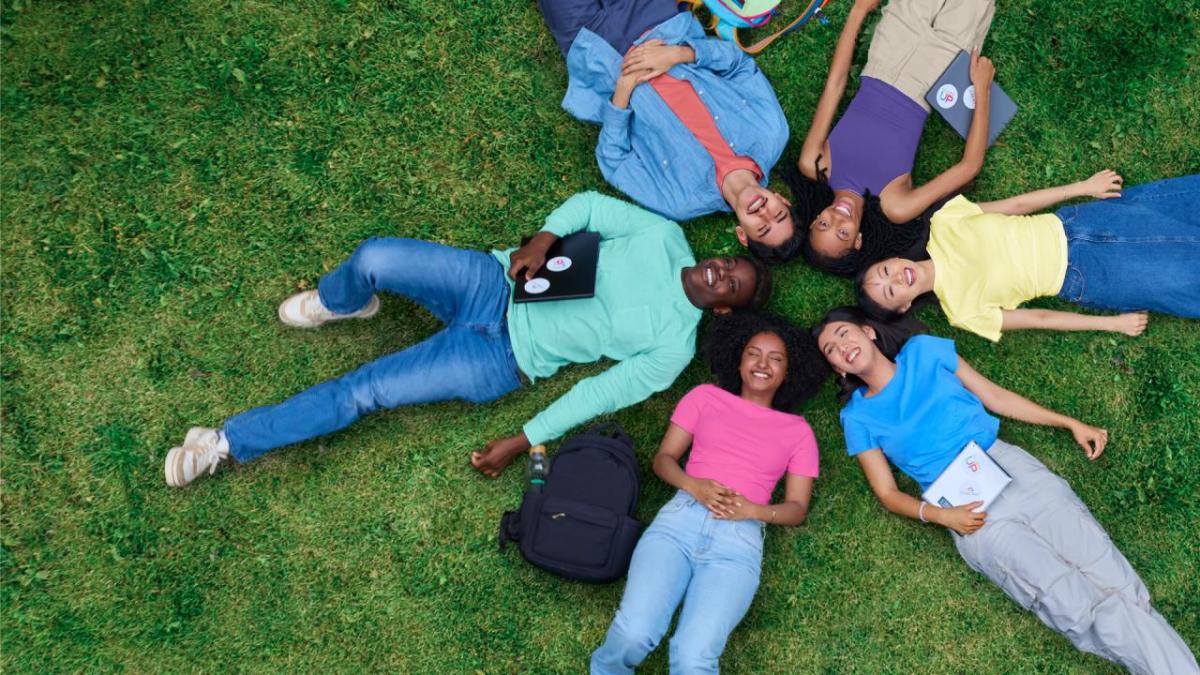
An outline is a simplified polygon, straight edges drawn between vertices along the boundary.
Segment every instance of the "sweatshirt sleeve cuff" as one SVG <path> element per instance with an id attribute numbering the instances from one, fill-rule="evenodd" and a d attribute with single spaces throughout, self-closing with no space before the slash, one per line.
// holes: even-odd
<path id="1" fill-rule="evenodd" d="M 531 446 L 547 443 L 557 438 L 561 434 L 554 434 L 547 429 L 545 424 L 535 418 L 525 424 L 522 429 L 526 436 Z"/>

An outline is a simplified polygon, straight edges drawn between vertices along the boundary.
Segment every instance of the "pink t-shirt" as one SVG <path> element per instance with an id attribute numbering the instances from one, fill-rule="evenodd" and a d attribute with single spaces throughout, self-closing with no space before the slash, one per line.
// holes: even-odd
<path id="1" fill-rule="evenodd" d="M 713 385 L 705 384 L 692 389 L 678 404 L 670 421 L 693 435 L 693 440 L 685 472 L 691 477 L 715 480 L 739 492 L 755 504 L 767 504 L 776 485 L 785 472 L 814 478 L 818 476 L 818 449 L 814 434 L 803 417 L 760 406 Z"/>
<path id="2" fill-rule="evenodd" d="M 725 178 L 731 171 L 738 169 L 748 169 L 760 180 L 764 174 L 753 159 L 735 153 L 721 133 L 711 113 L 689 81 L 678 79 L 664 73 L 650 80 L 650 84 L 668 106 L 708 152 L 714 164 L 717 189 L 722 191 Z"/>

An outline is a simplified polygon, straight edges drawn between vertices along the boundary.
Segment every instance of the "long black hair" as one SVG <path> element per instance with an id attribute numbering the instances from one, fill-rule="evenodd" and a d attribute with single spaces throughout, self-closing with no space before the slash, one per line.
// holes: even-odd
<path id="1" fill-rule="evenodd" d="M 776 334 L 784 344 L 787 355 L 787 370 L 784 380 L 774 395 L 771 407 L 780 411 L 790 412 L 817 393 L 830 372 L 827 363 L 817 347 L 816 339 L 802 328 L 776 315 L 764 312 L 738 311 L 729 315 L 715 318 L 710 324 L 705 341 L 705 355 L 719 387 L 738 396 L 742 390 L 740 366 L 744 348 L 754 336 L 764 332 Z"/>
<path id="2" fill-rule="evenodd" d="M 875 332 L 874 343 L 883 355 L 894 361 L 900 350 L 910 337 L 927 331 L 927 327 L 915 319 L 908 317 L 902 317 L 894 321 L 881 321 L 873 319 L 857 306 L 841 306 L 831 310 L 816 324 L 810 330 L 811 337 L 816 340 L 827 325 L 834 322 L 844 321 L 860 326 L 870 326 Z M 856 376 L 848 374 L 839 379 L 839 400 L 846 401 L 853 392 L 865 384 Z"/>
<path id="3" fill-rule="evenodd" d="M 797 250 L 803 253 L 806 262 L 817 269 L 844 277 L 852 277 L 860 270 L 879 260 L 897 256 L 915 260 L 927 259 L 926 247 L 929 235 L 929 218 L 934 210 L 941 206 L 940 202 L 917 218 L 903 224 L 894 224 L 883 212 L 879 198 L 868 191 L 863 195 L 864 205 L 860 228 L 862 244 L 860 249 L 854 250 L 839 258 L 822 255 L 812 247 L 810 239 L 810 225 L 821 211 L 834 202 L 834 193 L 828 182 L 828 170 L 820 166 L 821 156 L 817 157 L 814 169 L 817 179 L 809 179 L 792 162 L 787 162 L 781 173 L 792 195 L 791 213 L 794 229 L 793 236 L 767 254 L 758 250 L 769 248 L 762 245 L 751 246 L 751 251 L 771 264 L 776 264 L 768 255 L 783 256 L 785 260 L 795 257 Z"/>

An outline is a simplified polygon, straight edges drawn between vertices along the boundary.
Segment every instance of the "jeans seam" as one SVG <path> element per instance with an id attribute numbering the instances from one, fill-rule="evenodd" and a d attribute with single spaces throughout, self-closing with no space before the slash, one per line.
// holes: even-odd
<path id="1" fill-rule="evenodd" d="M 1181 236 L 1131 237 L 1109 236 L 1078 234 L 1070 237 L 1069 242 L 1078 241 L 1089 243 L 1151 244 L 1170 243 L 1183 243 L 1200 242 L 1200 236 Z"/>

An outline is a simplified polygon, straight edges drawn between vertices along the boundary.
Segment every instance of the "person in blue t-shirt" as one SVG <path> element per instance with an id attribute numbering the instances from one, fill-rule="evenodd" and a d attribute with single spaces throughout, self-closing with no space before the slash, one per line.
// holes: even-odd
<path id="1" fill-rule="evenodd" d="M 1117 662 L 1136 673 L 1198 673 L 1200 668 L 1187 645 L 1151 604 L 1146 586 L 1069 485 L 1024 450 L 996 438 L 1000 421 L 988 411 L 1026 422 L 1069 429 L 1090 460 L 1099 457 L 1107 444 L 1108 432 L 1043 407 L 988 380 L 959 357 L 951 340 L 923 335 L 912 337 L 917 322 L 882 324 L 871 321 L 858 308 L 846 307 L 832 310 L 812 331 L 831 368 L 842 376 L 845 404 L 841 416 L 849 455 L 857 457 L 876 496 L 889 512 L 942 525 L 952 530 L 955 545 L 967 564 L 997 584 L 1006 594 L 1070 640 L 1079 649 Z M 938 508 L 899 490 L 888 460 L 926 489 L 970 440 L 975 442 L 1013 478 L 986 513 L 976 512 L 979 501 L 953 508 Z"/>

